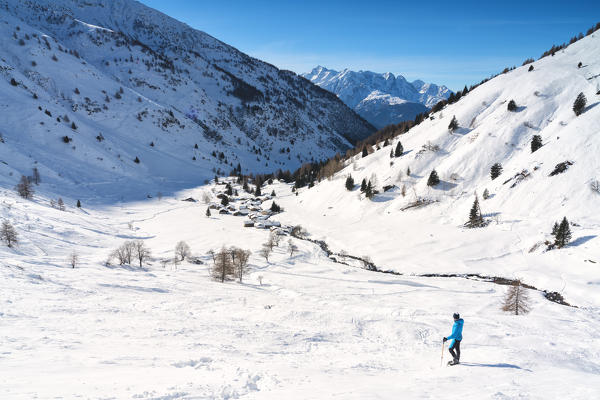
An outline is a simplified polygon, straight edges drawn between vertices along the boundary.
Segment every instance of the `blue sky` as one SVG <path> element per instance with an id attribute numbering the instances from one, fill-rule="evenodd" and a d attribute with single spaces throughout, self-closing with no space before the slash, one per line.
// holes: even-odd
<path id="1" fill-rule="evenodd" d="M 317 65 L 339 70 L 345 68 L 400 74 L 411 80 L 417 79 L 446 85 L 455 91 L 467 84 L 473 84 L 507 66 L 519 65 L 528 57 L 537 58 L 552 45 L 567 41 L 574 35 L 587 29 L 600 20 L 600 1 L 508 1 L 416 1 L 412 2 L 375 0 L 367 1 L 299 1 L 227 0 L 223 1 L 185 0 L 141 0 L 142 2 L 215 37 L 250 55 L 298 73 L 307 72 Z"/>

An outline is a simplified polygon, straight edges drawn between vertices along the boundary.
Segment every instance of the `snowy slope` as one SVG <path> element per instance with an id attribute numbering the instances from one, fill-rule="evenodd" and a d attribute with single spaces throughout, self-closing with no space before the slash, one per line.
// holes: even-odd
<path id="1" fill-rule="evenodd" d="M 262 172 L 296 168 L 304 162 L 330 156 L 372 133 L 374 129 L 333 95 L 289 71 L 283 71 L 246 55 L 204 33 L 191 28 L 135 1 L 79 0 L 40 1 L 0 0 L 0 107 L 3 116 L 0 122 L 0 132 L 5 140 L 1 147 L 2 179 L 12 185 L 21 174 L 27 174 L 36 164 L 47 181 L 68 191 L 72 185 L 88 184 L 92 198 L 99 195 L 92 188 L 106 185 L 105 191 L 127 195 L 110 182 L 122 182 L 139 196 L 144 189 L 163 182 L 173 188 L 196 185 L 217 173 L 228 173 L 240 163 L 244 172 Z M 73 140 L 68 144 L 61 141 L 65 135 Z M 132 163 L 137 156 L 141 163 Z"/>
<path id="2" fill-rule="evenodd" d="M 364 158 L 358 155 L 330 181 L 324 181 L 284 204 L 289 221 L 302 220 L 310 232 L 326 240 L 334 250 L 369 255 L 381 269 L 391 269 L 404 273 L 473 273 L 510 278 L 520 277 L 529 284 L 548 290 L 561 292 L 567 300 L 582 306 L 600 306 L 600 195 L 590 188 L 592 181 L 600 179 L 600 112 L 598 91 L 600 84 L 600 35 L 595 33 L 551 57 L 547 57 L 533 63 L 534 71 L 528 72 L 529 64 L 501 75 L 471 91 L 458 102 L 445 108 L 391 143 L 395 147 L 399 139 L 403 144 L 404 156 L 390 159 L 390 147 L 385 147 Z M 565 216 L 571 221 L 572 243 L 564 249 L 547 251 L 543 242 L 550 239 L 551 225 Z M 344 188 L 345 176 L 352 175 L 356 184 L 376 177 L 378 191 L 387 185 L 396 185 L 391 191 L 377 195 L 371 202 L 356 190 L 349 192 Z M 477 192 L 481 202 L 481 209 L 491 225 L 478 229 L 463 228 Z M 577 118 L 572 109 L 573 102 L 581 91 L 589 99 L 585 112 Z M 433 189 L 425 185 L 433 168 L 437 171 L 442 182 Z M 530 149 L 532 136 L 541 135 L 544 146 L 533 154 Z M 492 182 L 489 168 L 498 161 L 505 171 Z M 435 202 L 425 207 L 404 209 L 417 198 Z M 550 176 L 556 165 L 567 161 L 573 163 L 564 173 Z M 454 115 L 461 127 L 452 134 L 447 128 Z M 518 106 L 516 112 L 507 111 L 507 104 L 512 98 Z M 491 193 L 489 200 L 481 200 L 485 188 Z M 439 151 L 429 151 L 424 148 L 428 144 L 439 147 Z M 401 196 L 403 185 L 407 196 Z M 527 178 L 516 177 L 520 172 Z M 409 167 L 412 175 L 405 175 Z"/>
<path id="3" fill-rule="evenodd" d="M 506 314 L 498 310 L 506 287 L 458 278 L 423 278 L 381 274 L 332 262 L 318 247 L 306 241 L 291 239 L 300 249 L 291 258 L 286 249 L 288 236 L 267 262 L 257 255 L 269 232 L 241 226 L 242 218 L 223 214 L 205 218 L 205 205 L 179 201 L 187 196 L 202 198 L 201 193 L 216 190 L 213 185 L 179 193 L 175 198 L 154 199 L 111 207 L 69 208 L 63 212 L 50 208 L 44 200 L 24 201 L 11 192 L 2 192 L 1 217 L 13 221 L 22 239 L 17 249 L 0 248 L 0 336 L 4 339 L 0 356 L 0 392 L 3 398 L 14 400 L 37 398 L 142 399 L 396 399 L 400 398 L 493 399 L 592 398 L 597 392 L 600 369 L 599 314 L 597 308 L 570 308 L 547 301 L 539 292 L 531 292 L 532 313 L 524 317 Z M 212 260 L 206 251 L 234 245 L 251 250 L 250 271 L 242 284 L 230 281 L 223 284 L 208 278 Z M 143 239 L 152 251 L 152 259 L 146 267 L 105 265 L 106 256 L 125 240 Z M 450 333 L 452 312 L 459 311 L 466 321 L 460 367 L 440 367 L 441 338 Z M 201 263 L 162 264 L 162 259 L 172 259 L 174 244 L 185 239 Z M 277 191 L 277 201 L 288 203 L 296 199 L 289 186 L 277 183 L 264 189 Z M 66 261 L 73 250 L 79 252 L 80 262 L 73 270 Z M 382 239 L 390 233 L 371 231 Z M 557 375 L 564 384 L 556 385 Z"/>
<path id="4" fill-rule="evenodd" d="M 375 126 L 379 128 L 407 120 L 412 120 L 418 114 L 424 112 L 441 100 L 447 99 L 451 92 L 448 88 L 418 80 L 409 83 L 402 75 L 395 76 L 391 73 L 380 74 L 368 71 L 353 71 L 346 69 L 340 72 L 318 66 L 310 72 L 302 75 L 307 79 L 323 88 L 335 93 L 342 101 Z"/>

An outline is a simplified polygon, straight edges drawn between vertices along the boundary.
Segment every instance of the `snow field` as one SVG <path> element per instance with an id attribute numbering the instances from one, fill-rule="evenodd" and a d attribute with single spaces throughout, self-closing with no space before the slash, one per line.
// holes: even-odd
<path id="1" fill-rule="evenodd" d="M 541 398 L 557 395 L 567 398 L 588 398 L 598 391 L 600 345 L 598 314 L 592 310 L 568 308 L 547 301 L 537 292 L 531 293 L 533 310 L 527 317 L 516 317 L 498 311 L 506 287 L 463 279 L 425 278 L 385 275 L 331 262 L 316 245 L 293 238 L 300 251 L 290 260 L 283 241 L 268 264 L 256 254 L 268 231 L 242 227 L 243 218 L 230 216 L 206 218 L 203 204 L 178 201 L 191 196 L 198 199 L 207 187 L 182 192 L 176 197 L 105 208 L 53 211 L 37 200 L 26 204 L 7 192 L 5 202 L 14 202 L 9 211 L 3 206 L 3 216 L 17 220 L 29 216 L 30 232 L 24 231 L 25 224 L 17 224 L 23 242 L 15 251 L 2 247 L 0 330 L 2 339 L 0 393 L 11 399 L 48 398 L 146 398 L 150 399 L 309 398 L 460 398 Z M 205 264 L 162 265 L 156 260 L 145 268 L 104 266 L 106 255 L 123 241 L 135 238 L 144 239 L 157 259 L 172 256 L 175 243 L 184 239 Z M 235 245 L 252 250 L 251 271 L 244 283 L 220 283 L 209 280 L 207 249 Z M 465 319 L 462 366 L 440 368 L 441 337 L 450 334 L 451 314 L 458 310 Z M 65 260 L 74 248 L 81 254 L 81 264 L 72 270 Z M 556 375 L 572 385 L 556 387 Z M 285 187 L 274 185 L 284 196 Z"/>

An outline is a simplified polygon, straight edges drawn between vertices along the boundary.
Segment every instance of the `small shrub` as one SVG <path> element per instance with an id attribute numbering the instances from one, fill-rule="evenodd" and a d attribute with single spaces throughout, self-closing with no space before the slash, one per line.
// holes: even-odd
<path id="1" fill-rule="evenodd" d="M 508 111 L 509 111 L 513 112 L 517 110 L 517 106 L 514 100 L 510 100 L 507 106 Z"/>

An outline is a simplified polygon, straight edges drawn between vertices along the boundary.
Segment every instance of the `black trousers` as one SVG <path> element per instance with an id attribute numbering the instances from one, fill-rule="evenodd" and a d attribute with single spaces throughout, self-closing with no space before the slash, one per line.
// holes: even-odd
<path id="1" fill-rule="evenodd" d="M 454 340 L 454 341 L 451 347 L 449 347 L 449 351 L 453 357 L 454 360 L 459 360 L 460 358 L 460 340 Z"/>

